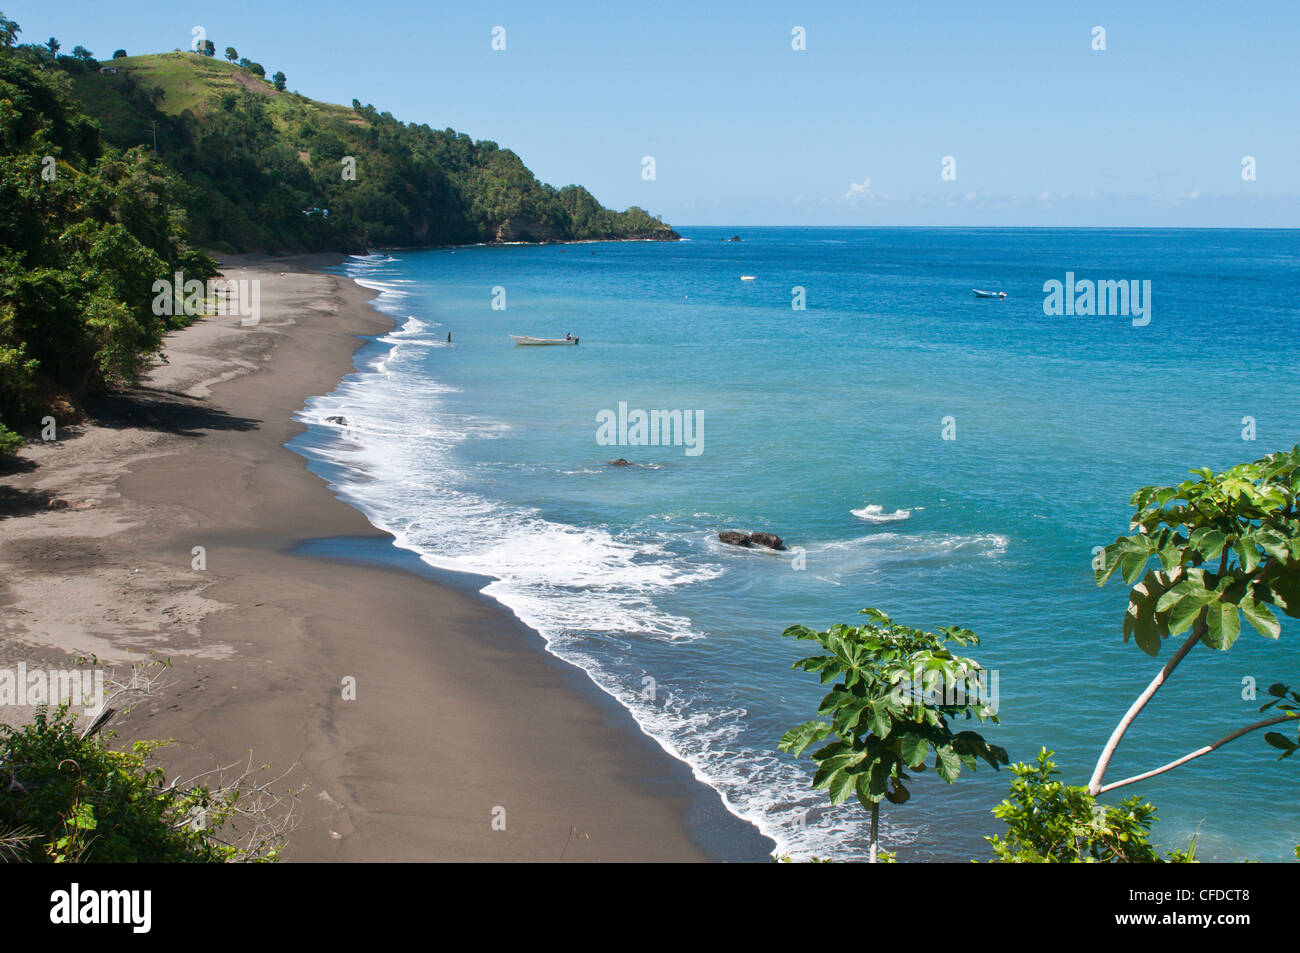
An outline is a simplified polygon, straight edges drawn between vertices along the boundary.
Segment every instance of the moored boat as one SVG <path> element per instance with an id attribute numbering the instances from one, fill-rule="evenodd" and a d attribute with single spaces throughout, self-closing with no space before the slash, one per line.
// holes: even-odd
<path id="1" fill-rule="evenodd" d="M 997 291 L 991 291 L 979 289 L 973 289 L 973 292 L 976 297 L 985 298 L 1007 298 L 1007 292 Z"/>
<path id="2" fill-rule="evenodd" d="M 578 337 L 570 336 L 560 339 L 548 339 L 519 335 L 510 334 L 516 345 L 542 346 L 547 345 L 576 345 L 580 342 Z"/>

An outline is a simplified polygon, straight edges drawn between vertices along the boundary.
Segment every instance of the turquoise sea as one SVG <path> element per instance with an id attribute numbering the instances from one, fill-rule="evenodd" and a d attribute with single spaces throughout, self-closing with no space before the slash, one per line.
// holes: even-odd
<path id="1" fill-rule="evenodd" d="M 795 621 L 823 628 L 874 605 L 917 627 L 963 624 L 983 638 L 976 657 L 996 672 L 1001 725 L 989 733 L 1019 761 L 1049 746 L 1072 782 L 1084 783 L 1113 725 L 1160 665 L 1120 638 L 1124 586 L 1096 587 L 1090 568 L 1093 547 L 1127 531 L 1129 495 L 1143 484 L 1179 482 L 1191 466 L 1225 467 L 1300 442 L 1300 360 L 1296 360 L 1300 235 L 1288 230 L 835 229 L 684 228 L 682 243 L 611 243 L 399 251 L 350 259 L 343 272 L 382 293 L 376 303 L 398 326 L 359 351 L 357 372 L 303 410 L 310 431 L 292 443 L 343 497 L 432 565 L 494 577 L 487 590 L 631 711 L 644 730 L 721 794 L 728 808 L 776 840 L 779 851 L 851 859 L 865 854 L 864 815 L 854 804 L 835 809 L 808 787 L 809 767 L 774 750 L 783 730 L 814 715 L 822 687 L 790 665 L 808 651 L 779 634 Z M 1297 768 L 1253 736 L 1136 788 L 1160 808 L 1157 841 L 1173 848 L 1199 831 L 1202 858 L 1286 860 L 1300 839 L 1300 813 L 1288 795 Z M 1249 629 L 1227 654 L 1198 647 L 1132 729 L 1111 768 L 1111 780 L 1159 765 L 1247 723 L 1260 703 L 1242 697 L 1249 682 L 1300 681 L 1292 622 L 1274 644 Z M 906 806 L 885 808 L 882 840 L 904 860 L 987 859 L 983 835 L 1000 829 L 989 810 L 1004 797 L 1012 775 L 983 768 L 948 787 L 929 773 Z M 1139 327 L 1127 316 L 1045 315 L 1043 284 L 1079 279 L 1151 281 L 1150 323 Z M 597 441 L 599 414 L 679 409 L 697 425 L 697 447 L 610 445 Z M 727 528 L 777 532 L 793 550 L 783 554 L 737 550 L 716 540 Z M 579 347 L 516 348 L 507 334 L 560 337 L 579 335 Z M 1007 291 L 1006 299 L 976 299 L 973 287 Z M 791 308 L 800 287 L 807 309 Z"/>

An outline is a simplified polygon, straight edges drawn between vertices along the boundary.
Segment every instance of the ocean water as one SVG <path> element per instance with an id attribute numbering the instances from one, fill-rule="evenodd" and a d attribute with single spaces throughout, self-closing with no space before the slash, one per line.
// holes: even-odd
<path id="1" fill-rule="evenodd" d="M 587 671 L 647 732 L 787 853 L 853 859 L 865 856 L 865 814 L 853 802 L 836 809 L 809 787 L 810 765 L 775 751 L 781 733 L 814 715 L 823 688 L 791 665 L 808 647 L 779 636 L 793 622 L 824 628 L 874 605 L 915 626 L 967 625 L 983 638 L 975 656 L 996 673 L 1001 725 L 986 732 L 1020 761 L 1050 747 L 1069 781 L 1083 784 L 1114 723 L 1160 665 L 1120 637 L 1126 594 L 1120 582 L 1098 589 L 1089 570 L 1093 547 L 1127 531 L 1128 499 L 1140 485 L 1178 482 L 1192 466 L 1224 467 L 1300 442 L 1300 361 L 1296 361 L 1300 235 L 1286 231 L 685 228 L 683 243 L 612 243 L 406 251 L 350 259 L 343 273 L 381 292 L 376 303 L 398 326 L 359 351 L 357 372 L 301 412 L 310 430 L 291 444 L 348 501 L 432 565 L 492 576 L 487 591 L 541 634 L 553 654 Z M 1276 760 L 1260 736 L 1249 736 L 1186 767 L 1108 798 L 1141 792 L 1161 810 L 1155 838 L 1165 847 L 1183 846 L 1197 833 L 1203 858 L 1286 860 L 1300 839 L 1300 812 L 1286 795 L 1297 765 Z M 1166 762 L 1254 719 L 1243 685 L 1300 680 L 1291 622 L 1275 644 L 1248 630 L 1227 654 L 1198 647 L 1129 733 L 1107 776 L 1113 780 Z M 1004 797 L 1012 775 L 983 768 L 948 786 L 927 771 L 908 804 L 883 810 L 883 843 L 906 860 L 988 859 L 983 835 L 1000 830 L 989 810 Z M 1151 317 L 1044 315 L 1045 280 L 1150 280 Z M 682 411 L 696 424 L 695 447 L 600 443 L 598 420 L 620 409 Z M 781 554 L 734 549 L 716 540 L 726 528 L 777 532 L 793 550 Z M 578 334 L 579 347 L 516 348 L 507 334 L 559 337 Z M 1005 300 L 975 299 L 974 287 L 1006 290 Z M 800 287 L 807 309 L 791 308 Z"/>

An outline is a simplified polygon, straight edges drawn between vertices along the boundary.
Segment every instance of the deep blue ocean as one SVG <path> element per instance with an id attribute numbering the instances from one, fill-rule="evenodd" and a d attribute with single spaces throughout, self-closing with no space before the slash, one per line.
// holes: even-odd
<path id="1" fill-rule="evenodd" d="M 1196 465 L 1220 468 L 1299 443 L 1300 232 L 1256 230 L 1147 230 L 685 228 L 682 243 L 610 243 L 401 251 L 350 259 L 343 272 L 382 293 L 376 303 L 399 327 L 358 352 L 358 372 L 303 410 L 311 430 L 293 443 L 344 498 L 432 565 L 493 576 L 488 592 L 540 632 L 555 655 L 580 667 L 741 815 L 791 853 L 853 859 L 865 853 L 865 814 L 853 802 L 836 809 L 809 787 L 810 767 L 775 751 L 782 731 L 814 716 L 823 688 L 790 666 L 809 646 L 780 638 L 786 625 L 852 622 L 866 605 L 920 628 L 962 624 L 982 636 L 975 657 L 996 673 L 1001 724 L 987 733 L 1020 761 L 1048 746 L 1071 782 L 1084 783 L 1112 727 L 1160 665 L 1120 636 L 1127 591 L 1118 580 L 1098 589 L 1090 568 L 1093 548 L 1127 531 L 1131 493 L 1145 484 L 1178 482 Z M 1280 762 L 1257 734 L 1116 797 L 1139 792 L 1159 807 L 1158 843 L 1182 847 L 1198 832 L 1202 859 L 1288 860 L 1300 838 L 1300 812 L 1290 794 L 1300 762 Z M 1255 719 L 1244 685 L 1300 680 L 1296 626 L 1288 620 L 1277 644 L 1248 629 L 1228 653 L 1197 647 L 1125 738 L 1108 780 L 1157 766 Z M 904 861 L 988 859 L 983 836 L 1002 827 L 989 810 L 1005 796 L 1012 775 L 983 768 L 947 786 L 928 771 L 908 804 L 883 811 L 883 843 Z M 1150 323 L 1137 327 L 1129 316 L 1045 315 L 1043 284 L 1080 279 L 1150 281 Z M 680 410 L 696 424 L 695 447 L 612 445 L 598 441 L 598 416 L 632 410 Z M 734 549 L 716 540 L 728 528 L 778 533 L 792 550 L 781 554 Z M 507 335 L 560 336 L 578 335 L 579 347 L 517 347 Z M 1006 291 L 1006 299 L 976 299 L 972 288 Z"/>

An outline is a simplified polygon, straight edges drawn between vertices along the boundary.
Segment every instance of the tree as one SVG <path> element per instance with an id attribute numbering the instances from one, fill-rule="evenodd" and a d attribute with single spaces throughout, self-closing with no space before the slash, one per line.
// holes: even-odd
<path id="1" fill-rule="evenodd" d="M 45 44 L 52 55 L 57 56 L 61 45 L 55 37 L 50 37 Z"/>
<path id="2" fill-rule="evenodd" d="M 89 64 L 96 62 L 92 53 L 83 46 L 79 45 L 73 48 L 72 56 L 82 62 Z"/>
<path id="3" fill-rule="evenodd" d="M 260 63 L 254 62 L 250 62 L 247 67 L 248 71 L 262 78 L 265 78 L 265 69 Z"/>
<path id="4" fill-rule="evenodd" d="M 231 62 L 235 62 L 238 58 L 237 50 L 232 46 L 228 46 L 225 51 L 225 58 Z"/>
<path id="5" fill-rule="evenodd" d="M 0 13 L 0 46 L 7 48 L 12 47 L 21 29 L 15 21 L 7 19 L 1 11 Z"/>
<path id="6" fill-rule="evenodd" d="M 153 313 L 151 287 L 156 280 L 170 280 L 178 269 L 197 279 L 211 275 L 214 265 L 189 247 L 182 183 L 139 146 L 123 153 L 106 148 L 98 126 L 68 98 L 58 79 L 15 56 L 0 56 L 0 116 L 8 117 L 0 147 L 0 281 L 0 448 L 14 445 L 11 433 L 36 421 L 52 395 L 74 399 L 88 391 L 132 381 L 158 349 L 165 331 L 180 324 Z M 58 156 L 58 175 L 50 182 L 41 176 L 47 154 Z"/>
<path id="7" fill-rule="evenodd" d="M 115 50 L 112 56 L 113 59 L 118 59 L 127 57 L 127 52 L 123 49 Z"/>
<path id="8" fill-rule="evenodd" d="M 205 56 L 211 57 L 215 56 L 216 48 L 214 42 L 208 39 L 206 39 L 201 42 L 199 50 L 200 53 Z"/>
<path id="9" fill-rule="evenodd" d="M 1174 487 L 1145 486 L 1132 496 L 1134 534 L 1119 537 L 1098 555 L 1094 568 L 1100 586 L 1118 571 L 1131 589 L 1122 628 L 1125 642 L 1132 636 L 1140 649 L 1156 657 L 1165 638 L 1188 633 L 1175 652 L 1126 712 L 1103 749 L 1088 785 L 1092 796 L 1156 776 L 1202 756 L 1252 731 L 1300 719 L 1300 695 L 1277 683 L 1268 690 L 1274 700 L 1261 708 L 1284 712 L 1247 725 L 1168 764 L 1110 784 L 1103 784 L 1105 773 L 1128 728 L 1197 643 L 1218 651 L 1229 651 L 1240 635 L 1242 617 L 1264 637 L 1277 641 L 1282 629 L 1272 610 L 1300 619 L 1300 512 L 1296 511 L 1300 484 L 1300 450 L 1298 446 L 1216 474 L 1206 468 L 1191 471 L 1195 477 Z M 1287 757 L 1300 746 L 1279 732 L 1269 732 L 1265 741 Z M 1147 569 L 1153 559 L 1158 568 Z"/>
<path id="10" fill-rule="evenodd" d="M 273 77 L 273 82 L 274 88 L 278 91 L 284 91 L 286 87 L 287 79 L 285 75 L 282 71 L 277 71 Z"/>
<path id="11" fill-rule="evenodd" d="M 978 636 L 966 629 L 946 626 L 937 634 L 899 625 L 878 609 L 861 610 L 872 620 L 864 626 L 836 625 L 821 633 L 801 625 L 790 626 L 782 636 L 816 642 L 828 653 L 801 659 L 793 667 L 819 675 L 822 684 L 834 683 L 817 710 L 831 721 L 808 721 L 785 732 L 778 747 L 797 756 L 816 743 L 832 739 L 810 756 L 817 766 L 812 787 L 826 789 L 834 805 L 853 795 L 871 813 L 870 861 L 877 860 L 880 801 L 901 805 L 910 798 L 908 771 L 922 772 L 932 751 L 937 775 L 951 784 L 964 766 L 974 770 L 980 758 L 996 768 L 1008 762 L 1007 753 L 972 730 L 954 732 L 949 722 L 956 719 L 998 722 L 995 702 L 989 705 L 987 675 L 974 659 L 954 655 L 945 644 L 978 645 Z"/>

